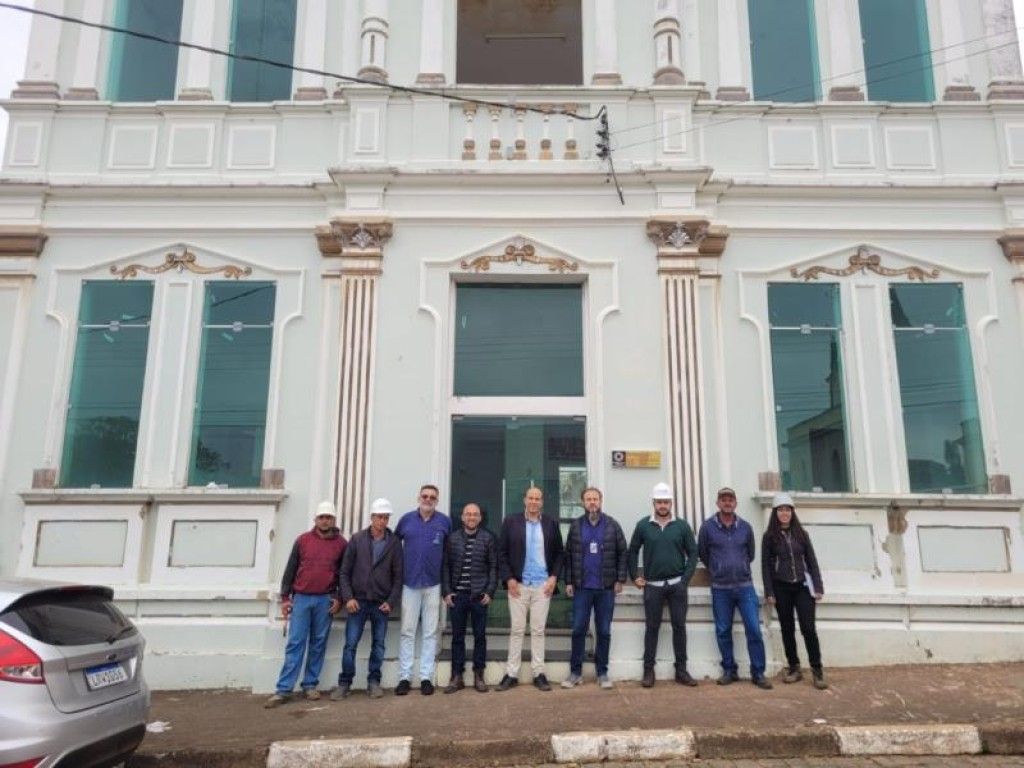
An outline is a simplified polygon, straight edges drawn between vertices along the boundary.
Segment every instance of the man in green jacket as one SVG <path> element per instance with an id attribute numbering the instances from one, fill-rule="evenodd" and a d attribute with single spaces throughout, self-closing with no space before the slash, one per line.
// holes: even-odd
<path id="1" fill-rule="evenodd" d="M 644 593 L 645 630 L 642 686 L 649 688 L 655 684 L 655 665 L 658 636 L 661 624 L 664 604 L 668 604 L 672 630 L 676 683 L 694 687 L 698 684 L 687 671 L 685 620 L 688 606 L 688 585 L 694 573 L 698 560 L 697 544 L 691 527 L 685 520 L 672 517 L 673 496 L 671 488 L 665 483 L 658 483 L 652 491 L 653 513 L 651 517 L 638 522 L 631 538 L 628 556 L 629 576 Z M 643 575 L 638 575 L 638 555 L 643 549 Z"/>

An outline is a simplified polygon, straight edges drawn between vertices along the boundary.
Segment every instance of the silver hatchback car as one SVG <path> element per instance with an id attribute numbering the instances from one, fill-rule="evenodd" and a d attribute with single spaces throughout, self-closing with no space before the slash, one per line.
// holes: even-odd
<path id="1" fill-rule="evenodd" d="M 29 580 L 0 581 L 0 768 L 103 768 L 119 764 L 132 754 L 144 738 L 150 695 L 142 674 L 144 639 L 133 624 L 112 604 L 113 591 L 108 587 L 71 585 Z"/>

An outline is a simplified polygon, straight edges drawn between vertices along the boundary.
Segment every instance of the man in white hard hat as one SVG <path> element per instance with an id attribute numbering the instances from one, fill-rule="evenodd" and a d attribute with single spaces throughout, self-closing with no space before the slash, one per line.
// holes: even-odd
<path id="1" fill-rule="evenodd" d="M 399 606 L 402 584 L 403 561 L 401 543 L 388 526 L 393 508 L 387 499 L 379 498 L 372 503 L 370 510 L 370 523 L 368 527 L 354 534 L 342 560 L 339 581 L 340 597 L 347 611 L 346 636 L 342 657 L 342 669 L 338 679 L 338 685 L 331 693 L 330 700 L 337 701 L 348 697 L 354 677 L 356 651 L 367 620 L 371 622 L 372 639 L 368 673 L 368 693 L 371 698 L 378 698 L 384 695 L 380 685 L 388 618 Z"/>
<path id="2" fill-rule="evenodd" d="M 320 698 L 318 686 L 333 616 L 340 610 L 340 602 L 337 595 L 338 571 L 347 543 L 336 526 L 335 508 L 331 501 L 323 501 L 317 507 L 313 528 L 300 535 L 295 541 L 282 578 L 280 595 L 282 616 L 290 619 L 285 656 L 275 692 L 265 703 L 266 708 L 278 707 L 289 700 L 305 659 L 305 669 L 300 686 L 306 699 L 315 700 Z"/>
<path id="3" fill-rule="evenodd" d="M 650 688 L 655 684 L 655 666 L 658 637 L 662 620 L 664 605 L 668 603 L 672 632 L 676 683 L 694 687 L 698 684 L 687 671 L 687 657 L 685 624 L 688 605 L 688 586 L 697 566 L 697 546 L 693 531 L 687 520 L 673 516 L 673 492 L 667 483 L 657 483 L 652 490 L 653 514 L 637 523 L 631 538 L 628 559 L 629 574 L 638 588 L 644 589 L 645 632 L 642 686 Z M 638 573 L 638 555 L 643 549 L 643 574 Z"/>

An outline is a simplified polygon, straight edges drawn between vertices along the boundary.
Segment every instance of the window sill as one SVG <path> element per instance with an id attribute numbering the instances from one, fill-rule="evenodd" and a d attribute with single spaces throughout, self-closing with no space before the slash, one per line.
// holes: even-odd
<path id="1" fill-rule="evenodd" d="M 868 508 L 929 509 L 1017 511 L 1024 505 L 1024 497 L 1009 495 L 975 494 L 952 494 L 878 493 L 790 492 L 797 507 Z M 770 506 L 775 492 L 758 492 L 753 497 L 764 507 Z"/>
<path id="2" fill-rule="evenodd" d="M 115 489 L 36 489 L 19 491 L 19 495 L 26 504 L 187 504 L 204 503 L 227 504 L 271 504 L 276 506 L 288 497 L 288 491 L 280 489 L 210 489 L 197 487 L 180 489 L 139 489 L 135 488 Z"/>

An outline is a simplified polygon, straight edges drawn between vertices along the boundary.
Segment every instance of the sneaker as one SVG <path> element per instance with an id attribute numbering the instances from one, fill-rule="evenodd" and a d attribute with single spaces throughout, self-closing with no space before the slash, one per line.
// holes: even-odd
<path id="1" fill-rule="evenodd" d="M 576 687 L 582 683 L 582 676 L 579 674 L 571 674 L 568 678 L 564 679 L 560 684 L 562 688 L 569 689 Z"/>
<path id="2" fill-rule="evenodd" d="M 653 669 L 644 669 L 643 675 L 641 683 L 642 687 L 647 688 L 652 688 L 655 684 L 655 674 Z"/>
<path id="3" fill-rule="evenodd" d="M 435 690 L 434 686 L 430 680 L 423 679 L 420 684 L 420 691 L 422 695 L 426 696 L 433 695 Z"/>
<path id="4" fill-rule="evenodd" d="M 783 683 L 790 684 L 798 682 L 802 680 L 802 673 L 798 665 L 793 665 L 789 667 L 787 672 L 783 679 Z"/>
<path id="5" fill-rule="evenodd" d="M 821 690 L 828 689 L 829 685 L 825 679 L 823 671 L 820 667 L 812 670 L 813 680 L 813 684 L 816 689 Z"/>
<path id="6" fill-rule="evenodd" d="M 759 688 L 766 690 L 771 690 L 773 687 L 772 683 L 764 676 L 752 678 L 752 683 Z"/>
<path id="7" fill-rule="evenodd" d="M 408 695 L 411 689 L 411 685 L 409 680 L 400 680 L 395 690 L 395 696 L 403 696 Z"/>
<path id="8" fill-rule="evenodd" d="M 278 707 L 286 703 L 290 700 L 290 695 L 284 694 L 276 693 L 269 697 L 264 703 L 264 708 L 270 709 Z"/>
<path id="9" fill-rule="evenodd" d="M 303 694 L 304 698 L 309 701 L 317 701 L 321 699 L 321 695 L 320 691 L 315 688 L 308 689 L 304 689 Z"/>
<path id="10" fill-rule="evenodd" d="M 676 673 L 675 680 L 678 684 L 690 687 L 696 687 L 699 683 L 685 670 Z"/>
<path id="11" fill-rule="evenodd" d="M 533 684 L 539 691 L 551 691 L 551 686 L 544 673 L 540 673 L 534 677 Z"/>
<path id="12" fill-rule="evenodd" d="M 383 697 L 384 693 L 379 681 L 370 681 L 368 684 L 368 690 L 367 690 L 369 698 L 375 699 Z"/>
<path id="13" fill-rule="evenodd" d="M 350 684 L 346 683 L 341 683 L 330 692 L 329 699 L 332 701 L 339 701 L 347 698 L 350 694 Z"/>
<path id="14" fill-rule="evenodd" d="M 614 688 L 614 684 L 607 675 L 602 675 L 597 678 L 598 685 L 602 689 L 608 690 Z"/>
<path id="15" fill-rule="evenodd" d="M 738 681 L 739 677 L 737 672 L 724 672 L 716 681 L 718 685 L 728 685 Z"/>
<path id="16" fill-rule="evenodd" d="M 518 679 L 510 676 L 506 674 L 496 687 L 496 691 L 506 691 L 518 685 Z"/>

